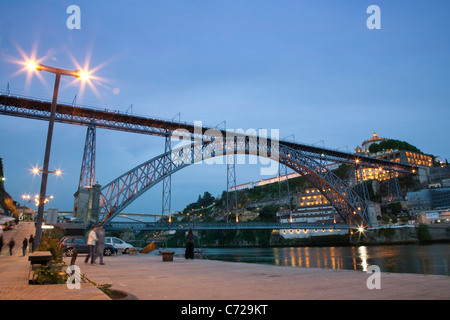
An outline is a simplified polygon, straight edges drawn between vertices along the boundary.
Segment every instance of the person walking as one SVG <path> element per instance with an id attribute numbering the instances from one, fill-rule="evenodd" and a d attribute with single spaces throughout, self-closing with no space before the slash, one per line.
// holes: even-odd
<path id="1" fill-rule="evenodd" d="M 28 246 L 28 242 L 27 238 L 24 238 L 22 245 L 22 248 L 23 256 L 25 256 L 27 247 Z"/>
<path id="2" fill-rule="evenodd" d="M 105 265 L 105 263 L 103 261 L 104 250 L 104 246 L 105 234 L 103 230 L 103 226 L 101 225 L 100 224 L 96 233 L 97 238 L 96 245 L 97 256 L 98 256 L 100 261 L 100 265 Z"/>
<path id="3" fill-rule="evenodd" d="M 9 241 L 9 245 L 10 255 L 13 255 L 13 252 L 12 252 L 15 245 L 15 242 L 13 238 Z"/>
<path id="4" fill-rule="evenodd" d="M 85 263 L 88 263 L 89 258 L 91 258 L 91 265 L 95 265 L 95 243 L 97 239 L 96 232 L 96 226 L 94 226 L 90 232 L 89 231 L 87 243 L 88 247 L 88 255 L 86 256 Z"/>
<path id="5" fill-rule="evenodd" d="M 34 252 L 34 238 L 32 234 L 31 233 L 29 240 L 29 252 L 32 253 Z"/>
<path id="6" fill-rule="evenodd" d="M 185 255 L 185 259 L 194 259 L 194 235 L 192 231 L 192 229 L 189 229 L 187 236 L 187 241 Z"/>

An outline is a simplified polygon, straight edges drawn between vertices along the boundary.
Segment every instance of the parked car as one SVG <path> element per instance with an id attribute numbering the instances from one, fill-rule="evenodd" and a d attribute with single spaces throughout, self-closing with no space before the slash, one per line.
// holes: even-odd
<path id="1" fill-rule="evenodd" d="M 105 237 L 105 244 L 108 244 L 113 245 L 117 248 L 118 252 L 122 252 L 124 254 L 128 254 L 130 248 L 133 248 L 133 245 L 129 244 L 122 240 L 118 238 L 114 237 Z"/>
<path id="2" fill-rule="evenodd" d="M 77 253 L 88 253 L 87 237 L 83 236 L 72 236 L 68 237 L 64 237 L 60 242 L 61 249 L 62 248 L 67 256 L 70 257 L 74 254 L 74 247 L 77 251 Z M 114 254 L 117 254 L 118 250 L 114 245 L 105 243 L 104 248 L 104 256 L 110 256 Z"/>
<path id="3" fill-rule="evenodd" d="M 0 214 L 0 225 L 2 225 L 3 229 L 6 230 L 12 229 L 13 227 L 16 223 L 14 218 L 6 216 L 1 216 Z"/>

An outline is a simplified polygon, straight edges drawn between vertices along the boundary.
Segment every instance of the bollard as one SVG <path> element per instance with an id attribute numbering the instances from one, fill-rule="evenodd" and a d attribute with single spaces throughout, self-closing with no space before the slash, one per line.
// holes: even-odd
<path id="1" fill-rule="evenodd" d="M 161 261 L 173 261 L 174 251 L 160 251 L 160 252 L 162 255 L 163 260 Z"/>
<path id="2" fill-rule="evenodd" d="M 130 257 L 132 255 L 138 255 L 139 251 L 138 248 L 134 247 L 129 249 L 129 253 Z"/>

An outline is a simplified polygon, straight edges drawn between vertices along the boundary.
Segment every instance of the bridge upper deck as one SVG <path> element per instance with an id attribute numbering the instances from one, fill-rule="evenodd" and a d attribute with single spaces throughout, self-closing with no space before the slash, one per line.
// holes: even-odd
<path id="1" fill-rule="evenodd" d="M 159 136 L 167 136 L 172 130 L 183 129 L 193 134 L 200 129 L 202 134 L 207 130 L 212 129 L 219 130 L 225 137 L 228 132 L 223 129 L 205 127 L 199 128 L 191 123 L 134 115 L 106 109 L 99 109 L 62 104 L 57 104 L 56 115 L 55 121 L 63 123 L 86 126 L 93 124 L 99 128 L 122 131 Z M 365 167 L 370 167 L 381 168 L 401 172 L 414 173 L 416 168 L 410 165 L 392 162 L 385 160 L 340 151 L 327 148 L 323 148 L 302 143 L 290 142 L 281 140 L 279 143 L 294 149 L 299 149 L 306 153 L 312 157 L 331 162 L 354 164 L 358 164 Z M 45 121 L 49 119 L 51 106 L 51 102 L 33 99 L 25 97 L 15 96 L 0 94 L 0 114 L 12 116 L 36 119 Z"/>

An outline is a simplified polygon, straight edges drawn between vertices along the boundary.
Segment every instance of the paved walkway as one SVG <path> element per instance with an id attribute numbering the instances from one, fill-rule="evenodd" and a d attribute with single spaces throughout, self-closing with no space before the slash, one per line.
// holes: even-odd
<path id="1" fill-rule="evenodd" d="M 8 245 L 11 239 L 14 239 L 15 243 L 13 250 L 13 255 L 18 255 L 22 256 L 22 242 L 25 238 L 29 239 L 31 234 L 34 236 L 35 232 L 34 223 L 28 222 L 21 222 L 18 226 L 14 226 L 13 229 L 7 230 L 2 233 L 4 243 L 1 252 L 2 255 L 9 255 L 9 249 Z"/>
<path id="2" fill-rule="evenodd" d="M 369 290 L 366 284 L 370 274 L 358 271 L 287 267 L 206 260 L 186 260 L 181 257 L 174 257 L 174 261 L 164 263 L 161 256 L 154 253 L 135 256 L 121 255 L 104 258 L 106 265 L 95 265 L 85 264 L 83 254 L 75 261 L 87 278 L 98 284 L 111 284 L 113 289 L 125 291 L 142 300 L 317 300 L 410 300 L 415 299 L 450 300 L 450 276 L 407 274 L 381 273 L 380 289 Z M 0 257 L 0 299 L 75 299 L 79 300 L 102 299 L 109 298 L 94 286 L 84 285 L 81 290 L 70 290 L 64 285 L 30 286 L 26 284 L 29 265 L 26 257 L 21 257 L 21 251 L 12 257 L 3 253 Z M 41 287 L 39 296 L 33 291 Z M 176 253 L 180 254 L 183 250 L 179 248 Z M 67 264 L 71 261 L 65 257 Z M 17 237 L 22 233 L 18 230 Z"/>
<path id="3" fill-rule="evenodd" d="M 140 299 L 153 300 L 175 299 L 182 300 L 300 300 L 312 299 L 316 300 L 329 299 L 349 300 L 418 299 L 446 299 L 450 299 L 450 276 L 381 273 L 381 289 L 368 290 L 366 282 L 370 274 L 360 271 L 302 268 L 204 260 L 191 260 L 175 257 L 173 262 L 163 262 L 160 255 L 151 254 L 135 256 L 121 255 L 114 257 L 106 257 L 104 266 L 80 265 L 82 273 L 86 274 L 89 279 L 102 284 L 113 284 L 112 288 L 130 293 Z"/>
<path id="4" fill-rule="evenodd" d="M 77 290 L 69 290 L 65 284 L 59 285 L 29 285 L 28 280 L 30 265 L 28 258 L 28 252 L 23 257 L 22 248 L 22 242 L 25 237 L 29 239 L 30 235 L 34 233 L 34 223 L 22 222 L 11 230 L 3 231 L 4 245 L 0 255 L 0 300 L 110 300 L 110 298 L 93 285 L 89 283 L 81 285 L 81 289 Z M 13 237 L 16 244 L 13 250 L 13 255 L 10 255 L 8 244 Z"/>

